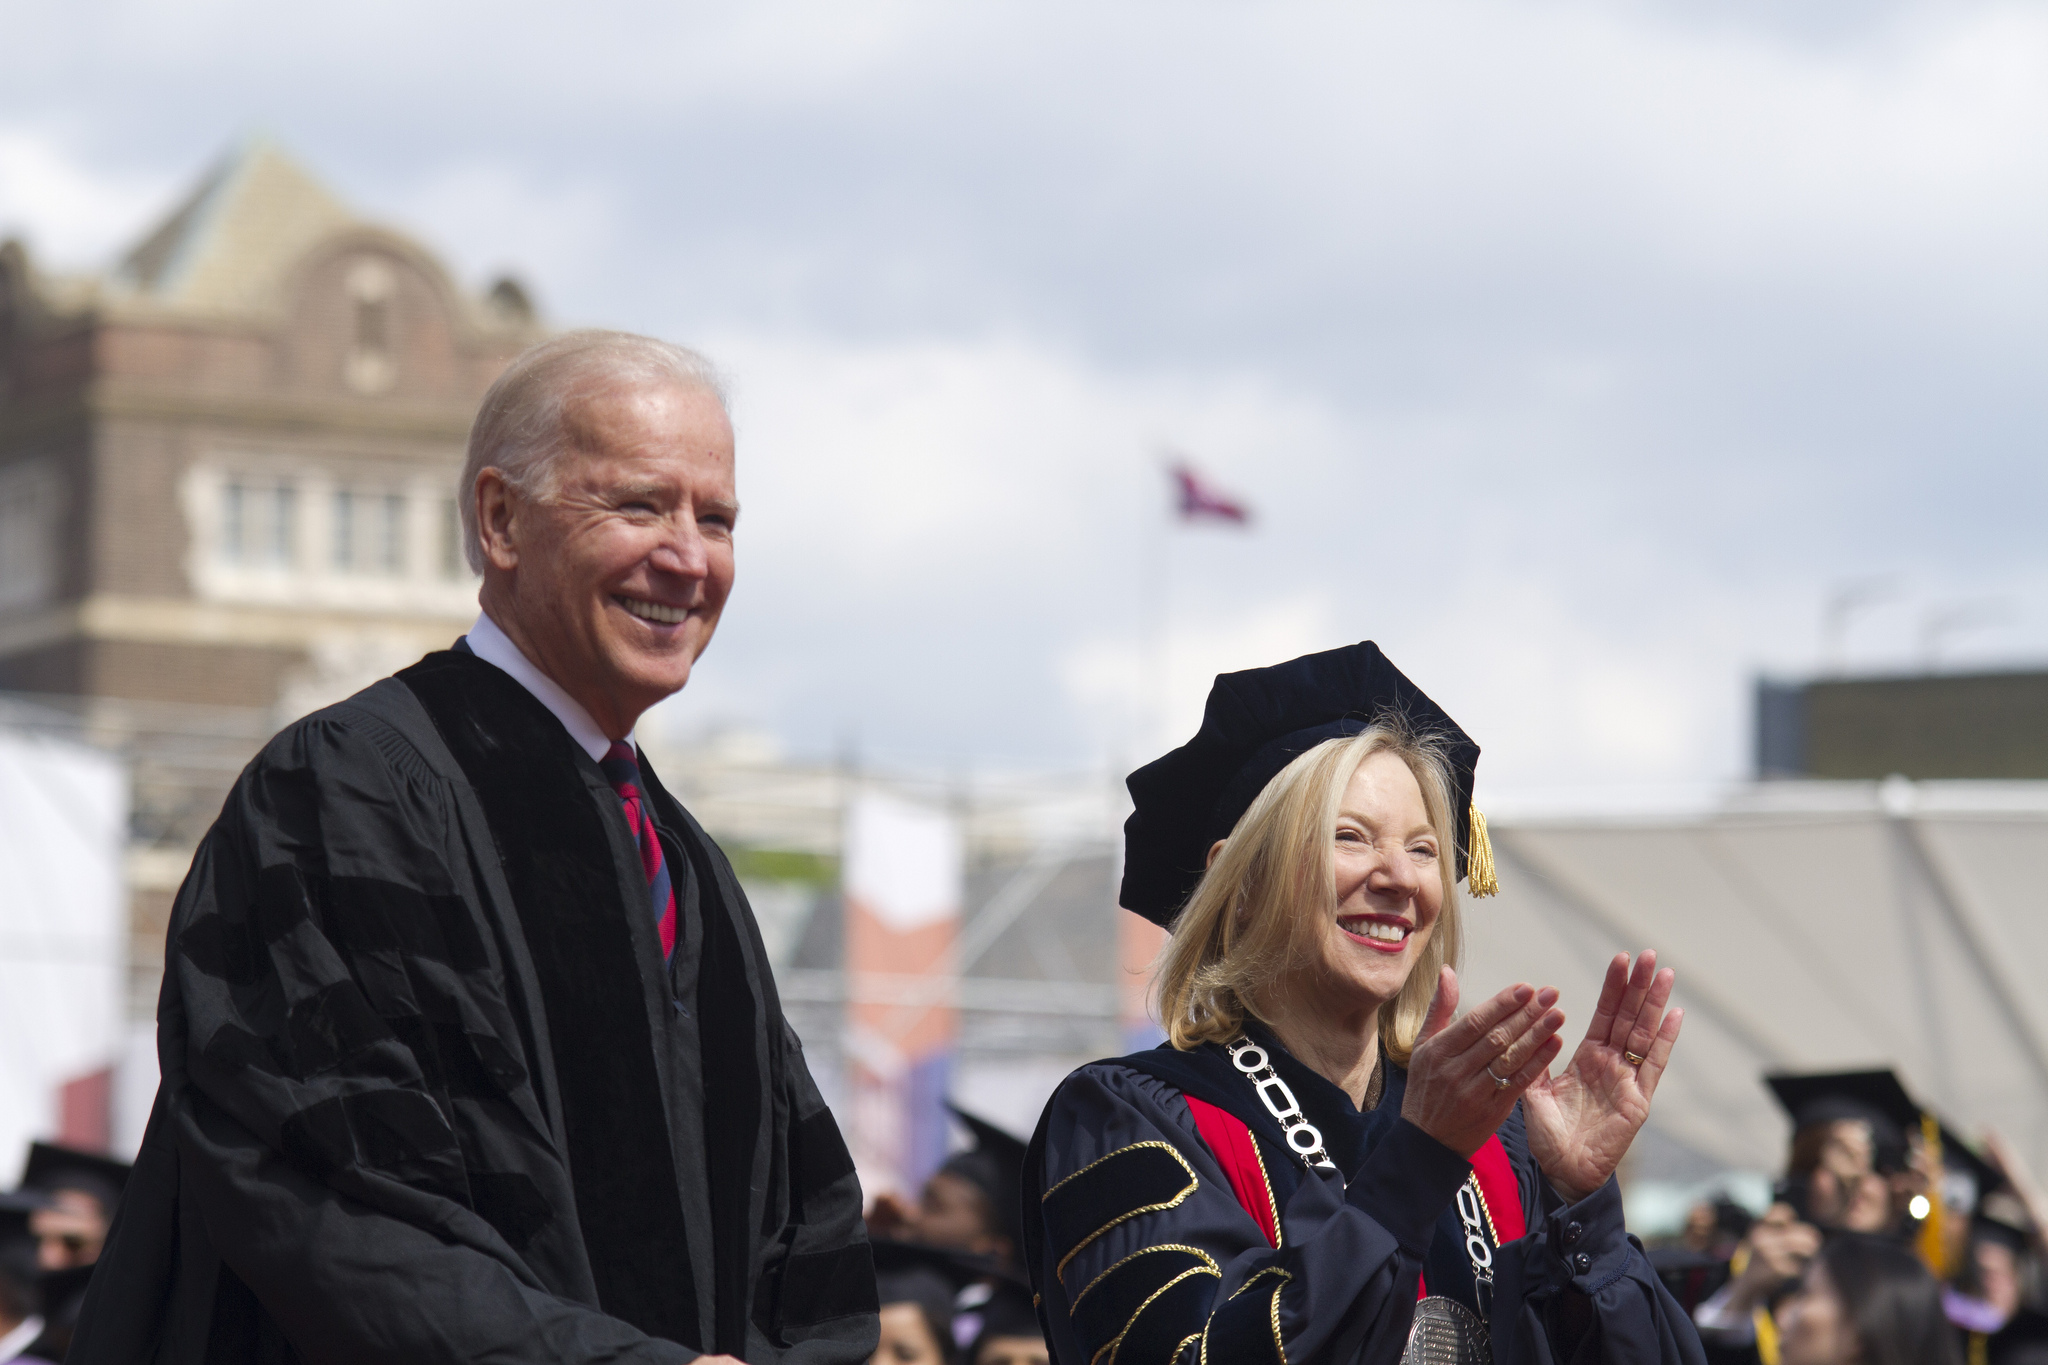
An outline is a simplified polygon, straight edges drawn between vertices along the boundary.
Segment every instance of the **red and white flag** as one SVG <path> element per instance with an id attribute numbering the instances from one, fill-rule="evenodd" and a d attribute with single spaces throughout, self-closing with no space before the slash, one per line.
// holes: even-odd
<path id="1" fill-rule="evenodd" d="M 1176 485 L 1178 515 L 1183 522 L 1206 520 L 1223 521 L 1238 525 L 1248 525 L 1251 519 L 1250 511 L 1242 502 L 1224 493 L 1205 480 L 1187 462 L 1179 462 L 1169 467 L 1168 473 Z"/>

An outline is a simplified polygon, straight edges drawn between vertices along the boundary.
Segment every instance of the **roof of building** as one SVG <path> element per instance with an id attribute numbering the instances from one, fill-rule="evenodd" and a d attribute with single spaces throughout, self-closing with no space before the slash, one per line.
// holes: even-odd
<path id="1" fill-rule="evenodd" d="M 1996 1128 L 2038 1168 L 2048 1163 L 2048 997 L 2035 984 L 2048 957 L 2048 918 L 2040 915 L 2041 887 L 2048 878 L 2048 783 L 1885 783 L 1772 783 L 1750 790 L 1719 813 L 1654 820 L 1502 821 L 1494 834 L 1502 897 L 1466 906 L 1462 998 L 1473 1002 L 1519 980 L 1560 987 L 1569 1049 L 1585 1031 L 1609 954 L 1652 947 L 1679 973 L 1674 1001 L 1688 1010 L 1683 1033 L 1649 1120 L 1665 1136 L 1729 1166 L 1774 1172 L 1782 1166 L 1788 1121 L 1762 1080 L 1767 1072 L 1895 1069 L 1909 1092 L 1971 1137 Z"/>
<path id="2" fill-rule="evenodd" d="M 225 312 L 259 311 L 273 305 L 288 274 L 322 238 L 363 223 L 345 204 L 271 140 L 255 136 L 235 148 L 206 175 L 191 195 L 123 257 L 112 276 L 113 287 L 182 309 Z"/>

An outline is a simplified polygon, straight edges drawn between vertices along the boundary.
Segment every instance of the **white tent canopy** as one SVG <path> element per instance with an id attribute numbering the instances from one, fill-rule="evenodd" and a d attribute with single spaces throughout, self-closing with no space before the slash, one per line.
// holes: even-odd
<path id="1" fill-rule="evenodd" d="M 0 1182 L 10 1183 L 30 1139 L 58 1133 L 58 1087 L 114 1064 L 124 1044 L 122 982 L 127 914 L 122 862 L 127 839 L 128 777 L 121 762 L 103 752 L 57 739 L 0 728 Z"/>
<path id="2" fill-rule="evenodd" d="M 1562 990 L 1568 1049 L 1583 1033 L 1610 955 L 1652 946 L 1679 975 L 1677 1000 L 1687 1011 L 1684 1035 L 1653 1107 L 1653 1128 L 1727 1167 L 1777 1172 L 1790 1128 L 1759 1079 L 1764 1072 L 1896 1068 L 1910 1092 L 1973 1141 L 1995 1127 L 2041 1172 L 2048 1172 L 2048 817 L 2048 783 L 1908 783 L 1895 778 L 1885 784 L 1779 783 L 1755 788 L 1716 814 L 1654 823 L 1588 820 L 1519 822 L 1494 830 L 1502 893 L 1497 900 L 1467 901 L 1468 944 L 1462 990 L 1467 1004 L 1519 979 Z"/>

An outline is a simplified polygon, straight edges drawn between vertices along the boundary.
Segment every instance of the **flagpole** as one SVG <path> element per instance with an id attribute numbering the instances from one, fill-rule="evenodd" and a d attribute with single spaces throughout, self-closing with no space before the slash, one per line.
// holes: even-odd
<path id="1" fill-rule="evenodd" d="M 1141 575 L 1142 650 L 1141 671 L 1141 728 L 1148 736 L 1147 751 L 1158 751 L 1170 742 L 1168 727 L 1169 652 L 1170 564 L 1172 510 L 1162 515 L 1155 511 L 1147 516 Z M 1171 452 L 1160 452 L 1170 460 Z M 1147 495 L 1156 498 L 1156 490 Z"/>

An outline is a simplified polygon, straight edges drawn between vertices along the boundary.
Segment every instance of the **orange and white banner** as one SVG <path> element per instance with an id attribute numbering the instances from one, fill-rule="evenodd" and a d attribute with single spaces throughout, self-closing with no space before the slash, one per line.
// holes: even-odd
<path id="1" fill-rule="evenodd" d="M 864 1189 L 869 1195 L 890 1191 L 912 1196 L 945 1155 L 947 1132 L 944 1104 L 957 1034 L 957 942 L 964 889 L 964 840 L 958 819 L 949 812 L 869 789 L 858 795 L 847 812 L 843 867 L 847 983 L 846 1046 L 852 1102 L 849 1140 Z"/>

